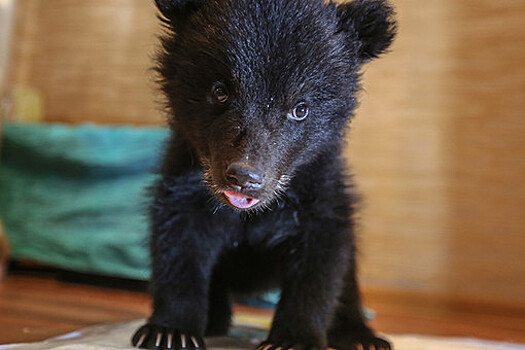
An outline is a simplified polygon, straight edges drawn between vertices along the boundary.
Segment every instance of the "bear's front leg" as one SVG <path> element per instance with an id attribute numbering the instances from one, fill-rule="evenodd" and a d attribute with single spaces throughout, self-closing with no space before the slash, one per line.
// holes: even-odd
<path id="1" fill-rule="evenodd" d="M 209 276 L 211 269 L 211 257 L 203 255 L 200 248 L 190 241 L 184 243 L 181 247 L 179 242 L 163 239 L 161 245 L 166 244 L 162 252 L 157 252 L 153 262 L 153 279 L 152 283 L 153 313 L 147 324 L 140 328 L 133 337 L 132 344 L 137 347 L 151 349 L 197 349 L 204 348 L 203 336 L 207 321 Z"/>
<path id="2" fill-rule="evenodd" d="M 378 336 L 366 325 L 365 320 L 362 314 L 362 306 L 356 275 L 355 264 L 351 264 L 345 274 L 343 291 L 340 297 L 334 319 L 328 332 L 329 347 L 341 350 L 391 350 L 392 346 L 388 341 Z M 352 256 L 356 253 L 351 251 Z"/>
<path id="3" fill-rule="evenodd" d="M 158 186 L 151 214 L 153 232 L 151 241 L 152 257 L 152 272 L 151 291 L 153 299 L 153 313 L 147 324 L 141 327 L 132 338 L 132 343 L 135 347 L 151 349 L 172 349 L 176 350 L 205 349 L 203 338 L 207 323 L 209 305 L 209 289 L 212 270 L 223 246 L 224 232 L 219 232 L 224 224 L 228 225 L 228 218 L 220 213 L 214 214 L 210 204 L 209 196 L 199 184 L 182 185 L 175 183 L 162 183 Z"/>
<path id="4" fill-rule="evenodd" d="M 278 305 L 268 339 L 258 346 L 258 350 L 284 350 L 288 349 L 301 350 L 323 350 L 327 348 L 327 331 L 334 313 L 338 297 L 342 288 L 342 280 L 347 264 L 347 244 L 344 224 L 340 226 L 334 222 L 320 220 L 316 222 L 302 223 L 299 233 L 290 238 L 280 248 L 284 253 L 284 257 L 281 263 L 282 278 L 281 289 L 281 298 Z"/>

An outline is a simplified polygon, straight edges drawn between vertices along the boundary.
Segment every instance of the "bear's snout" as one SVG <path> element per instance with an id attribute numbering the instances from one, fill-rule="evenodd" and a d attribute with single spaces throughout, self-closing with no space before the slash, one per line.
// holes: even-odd
<path id="1" fill-rule="evenodd" d="M 241 162 L 231 162 L 227 167 L 225 171 L 225 175 L 226 179 L 231 186 L 236 189 L 239 190 L 257 191 L 264 185 L 265 179 L 264 175 L 259 171 L 252 166 L 248 164 Z"/>

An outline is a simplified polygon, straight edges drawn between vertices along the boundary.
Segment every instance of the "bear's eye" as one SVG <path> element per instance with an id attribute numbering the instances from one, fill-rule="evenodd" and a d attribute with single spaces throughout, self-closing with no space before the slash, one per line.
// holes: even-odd
<path id="1" fill-rule="evenodd" d="M 304 102 L 299 102 L 294 108 L 291 113 L 288 114 L 288 118 L 295 121 L 301 121 L 305 119 L 308 115 L 309 114 L 309 110 L 308 105 Z"/>
<path id="2" fill-rule="evenodd" d="M 224 104 L 228 102 L 230 98 L 230 96 L 228 90 L 225 84 L 221 82 L 216 82 L 212 87 L 211 94 L 213 98 L 217 103 Z"/>

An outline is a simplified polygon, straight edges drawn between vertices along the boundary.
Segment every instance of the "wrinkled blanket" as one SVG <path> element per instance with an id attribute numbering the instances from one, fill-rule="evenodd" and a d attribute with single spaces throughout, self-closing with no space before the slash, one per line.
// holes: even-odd
<path id="1" fill-rule="evenodd" d="M 0 346 L 0 350 L 14 349 L 19 350 L 102 350 L 133 349 L 130 345 L 130 337 L 143 320 L 126 323 L 97 326 L 38 343 Z M 431 337 L 411 335 L 393 335 L 387 337 L 394 342 L 395 350 L 517 350 L 525 350 L 525 345 L 485 341 L 473 339 Z M 207 339 L 208 350 L 239 349 L 254 349 L 259 342 L 264 339 L 265 332 L 259 328 L 250 328 L 246 325 L 237 325 L 230 337 L 221 337 Z"/>

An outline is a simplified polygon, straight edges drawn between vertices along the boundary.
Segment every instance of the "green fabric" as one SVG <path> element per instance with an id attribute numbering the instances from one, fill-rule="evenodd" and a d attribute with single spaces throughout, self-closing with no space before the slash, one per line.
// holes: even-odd
<path id="1" fill-rule="evenodd" d="M 167 130 L 159 128 L 107 127 L 91 125 L 70 126 L 55 124 L 13 124 L 3 124 L 2 147 L 2 158 L 0 164 L 0 215 L 4 221 L 14 258 L 27 258 L 62 268 L 78 271 L 145 280 L 149 277 L 149 261 L 146 188 L 154 179 L 152 168 L 158 163 L 162 142 L 167 136 Z"/>

